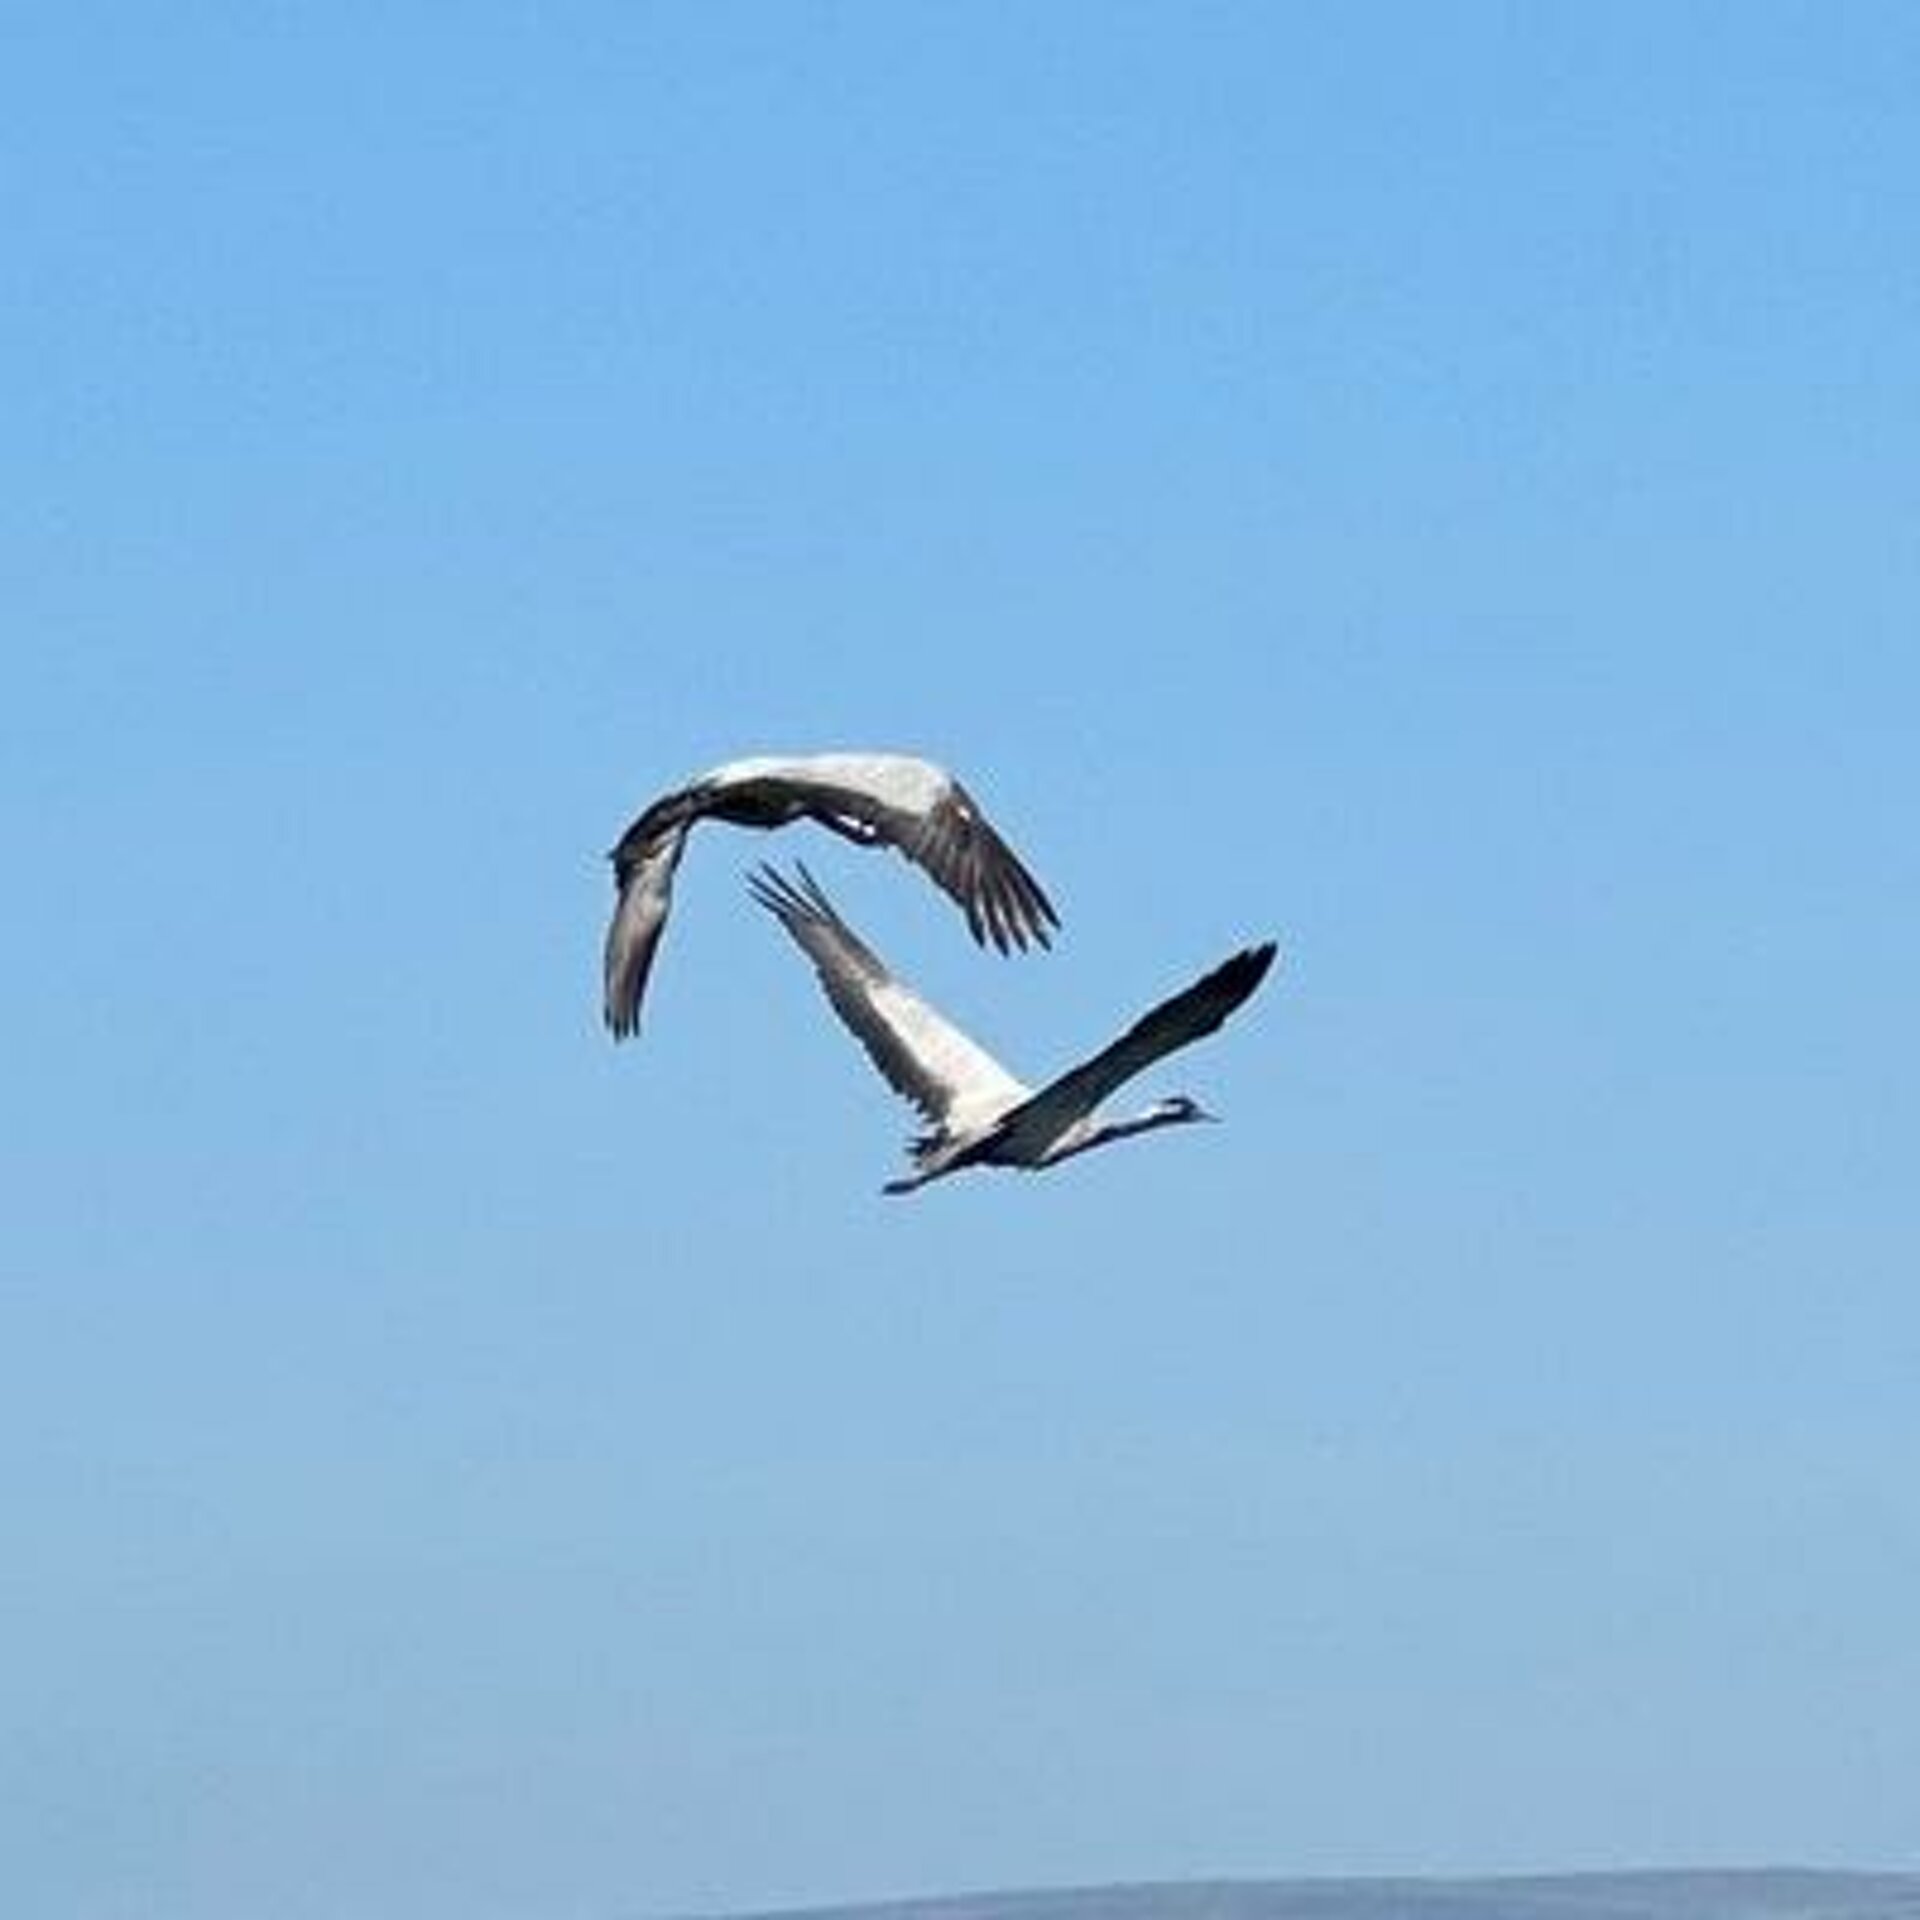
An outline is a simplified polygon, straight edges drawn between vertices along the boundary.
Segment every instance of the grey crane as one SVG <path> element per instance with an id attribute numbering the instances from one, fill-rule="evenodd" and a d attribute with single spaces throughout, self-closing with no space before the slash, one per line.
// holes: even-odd
<path id="1" fill-rule="evenodd" d="M 765 830 L 809 818 L 860 846 L 890 845 L 923 870 L 962 907 L 975 940 L 998 948 L 1047 946 L 1059 919 L 1046 893 L 985 817 L 969 792 L 944 767 L 903 753 L 838 753 L 803 756 L 756 756 L 723 764 L 655 800 L 631 823 L 610 853 L 618 891 L 604 952 L 604 1015 L 616 1040 L 637 1032 L 642 999 L 669 911 L 674 877 L 692 826 L 704 818 Z"/>
<path id="2" fill-rule="evenodd" d="M 1163 1126 L 1213 1119 L 1185 1094 L 1163 1098 L 1130 1118 L 1102 1118 L 1098 1109 L 1110 1094 L 1158 1059 L 1218 1029 L 1261 983 L 1276 956 L 1272 941 L 1241 950 L 1194 983 L 1152 1008 L 1113 1043 L 1037 1090 L 1026 1085 L 898 979 L 840 916 L 803 864 L 795 881 L 764 863 L 748 880 L 754 898 L 774 915 L 811 961 L 831 1005 L 893 1088 L 917 1106 L 929 1126 L 909 1147 L 914 1171 L 887 1183 L 883 1191 L 899 1195 L 967 1166 L 1045 1168 L 1092 1148 Z"/>

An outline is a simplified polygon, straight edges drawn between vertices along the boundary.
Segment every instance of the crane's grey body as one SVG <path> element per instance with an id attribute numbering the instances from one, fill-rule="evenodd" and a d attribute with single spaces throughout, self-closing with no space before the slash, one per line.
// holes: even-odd
<path id="1" fill-rule="evenodd" d="M 913 1172 L 886 1184 L 887 1193 L 904 1193 L 966 1166 L 1046 1168 L 1083 1151 L 1165 1125 L 1211 1119 L 1184 1094 L 1161 1100 L 1131 1118 L 1103 1119 L 1098 1110 L 1108 1096 L 1154 1061 L 1216 1030 L 1257 988 L 1275 958 L 1273 942 L 1242 950 L 1190 986 L 1156 1006 L 1107 1047 L 1038 1090 L 1026 1085 L 895 977 L 839 915 L 803 865 L 797 882 L 765 865 L 748 882 L 755 899 L 774 915 L 811 960 L 830 1003 L 893 1088 L 913 1103 L 930 1125 L 911 1145 Z"/>
<path id="2" fill-rule="evenodd" d="M 1046 946 L 1059 918 L 1042 888 L 987 820 L 970 794 L 948 772 L 927 760 L 892 753 L 832 753 L 809 756 L 758 756 L 725 763 L 655 801 L 631 823 L 612 852 L 618 897 L 605 944 L 604 1017 L 616 1039 L 637 1032 L 642 998 L 671 906 L 673 880 L 690 831 L 703 818 L 764 831 L 809 818 L 858 845 L 890 844 L 925 872 L 963 908 L 975 940 L 1006 953 L 1011 947 Z"/>

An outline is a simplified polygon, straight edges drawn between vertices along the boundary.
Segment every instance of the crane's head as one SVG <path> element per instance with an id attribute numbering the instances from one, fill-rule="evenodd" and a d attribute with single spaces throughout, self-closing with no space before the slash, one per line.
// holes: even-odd
<path id="1" fill-rule="evenodd" d="M 1177 1094 L 1158 1100 L 1149 1111 L 1149 1115 L 1156 1124 L 1171 1124 L 1195 1122 L 1216 1122 L 1218 1117 L 1201 1107 L 1197 1101 L 1185 1094 Z"/>

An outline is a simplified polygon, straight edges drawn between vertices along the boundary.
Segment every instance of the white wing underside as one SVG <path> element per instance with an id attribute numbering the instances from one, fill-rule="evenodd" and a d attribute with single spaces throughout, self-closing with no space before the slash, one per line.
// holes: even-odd
<path id="1" fill-rule="evenodd" d="M 1030 1090 L 973 1040 L 897 979 L 839 917 L 803 865 L 798 886 L 770 867 L 762 867 L 750 882 L 756 899 L 776 916 L 813 963 L 829 1002 L 894 1089 L 912 1102 L 927 1120 L 947 1134 L 969 1134 L 1027 1098 Z"/>
<path id="2" fill-rule="evenodd" d="M 999 1114 L 1027 1099 L 1030 1090 L 977 1043 L 910 990 L 890 978 L 870 991 L 868 1003 L 872 1018 L 891 1028 L 901 1051 L 915 1063 L 922 1088 L 908 1094 L 925 1116 L 951 1132 L 964 1133 L 991 1123 Z"/>

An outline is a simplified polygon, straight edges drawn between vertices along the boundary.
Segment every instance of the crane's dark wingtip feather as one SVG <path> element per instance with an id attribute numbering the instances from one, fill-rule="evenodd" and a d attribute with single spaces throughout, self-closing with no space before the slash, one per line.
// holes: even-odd
<path id="1" fill-rule="evenodd" d="M 1030 932 L 1043 946 L 1048 944 L 1047 928 L 1051 926 L 1056 928 L 1061 924 L 1058 914 L 1045 892 L 1025 869 L 1016 867 L 1015 872 L 1021 896 L 1025 920 Z"/>
<path id="2" fill-rule="evenodd" d="M 764 862 L 748 872 L 747 881 L 750 894 L 757 903 L 783 920 L 789 920 L 796 912 L 805 913 L 808 903 L 785 874 L 770 863 Z"/>
<path id="3" fill-rule="evenodd" d="M 1221 966 L 1216 976 L 1223 986 L 1231 986 L 1243 996 L 1252 992 L 1267 975 L 1277 956 L 1277 944 L 1270 940 L 1240 951 Z"/>
<path id="4" fill-rule="evenodd" d="M 796 859 L 795 865 L 802 886 L 807 894 L 817 903 L 824 907 L 830 906 L 823 889 L 804 861 Z"/>
<path id="5" fill-rule="evenodd" d="M 748 874 L 748 887 L 753 898 L 792 929 L 802 922 L 831 926 L 844 926 L 830 900 L 805 864 L 796 861 L 797 880 L 770 863 L 763 863 Z"/>

